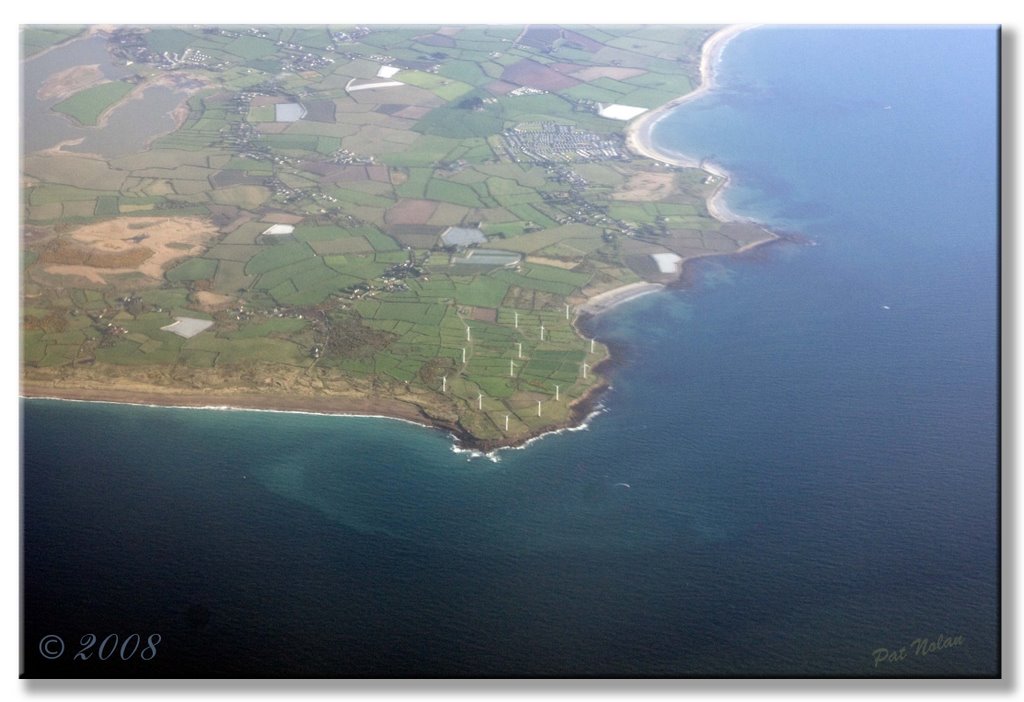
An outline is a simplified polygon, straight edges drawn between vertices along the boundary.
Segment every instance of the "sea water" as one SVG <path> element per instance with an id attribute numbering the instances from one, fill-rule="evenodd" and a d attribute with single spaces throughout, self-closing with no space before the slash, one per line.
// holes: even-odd
<path id="1" fill-rule="evenodd" d="M 94 154 L 111 159 L 140 152 L 156 136 L 173 131 L 176 124 L 171 113 L 186 98 L 183 92 L 164 86 L 152 86 L 145 90 L 141 99 L 127 100 L 106 116 L 104 127 L 84 127 L 76 124 L 71 118 L 52 109 L 64 99 L 60 97 L 40 99 L 37 92 L 48 78 L 73 66 L 97 65 L 105 80 L 118 80 L 130 77 L 134 71 L 124 65 L 112 62 L 105 37 L 94 35 L 70 41 L 22 61 L 22 147 L 26 153 L 54 147 L 67 140 L 81 140 L 78 144 L 64 146 L 62 150 L 73 153 Z"/>
<path id="2" fill-rule="evenodd" d="M 417 676 L 988 676 L 999 673 L 997 35 L 994 29 L 757 29 L 732 40 L 717 66 L 721 90 L 681 109 L 656 127 L 658 144 L 722 164 L 732 172 L 731 209 L 799 236 L 743 257 L 703 261 L 691 289 L 648 295 L 598 318 L 595 333 L 622 348 L 612 388 L 586 431 L 551 436 L 493 461 L 455 452 L 444 433 L 391 420 L 274 413 L 155 408 L 36 400 L 23 402 L 24 669 L 30 676 L 210 675 Z M 73 658 L 135 634 L 149 655 Z M 67 651 L 52 661 L 39 653 L 45 636 L 61 636 Z"/>

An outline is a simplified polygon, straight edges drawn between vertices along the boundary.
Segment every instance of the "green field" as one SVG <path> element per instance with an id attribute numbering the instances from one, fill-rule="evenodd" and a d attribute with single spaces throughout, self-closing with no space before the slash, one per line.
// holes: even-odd
<path id="1" fill-rule="evenodd" d="M 262 38 L 245 26 L 207 32 L 204 27 L 163 25 L 139 35 L 151 50 L 183 60 L 173 68 L 137 62 L 133 81 L 146 82 L 169 73 L 189 86 L 188 113 L 178 130 L 156 137 L 146 150 L 106 160 L 76 153 L 24 155 L 22 216 L 41 236 L 24 244 L 21 257 L 25 288 L 23 354 L 27 369 L 71 371 L 84 363 L 96 376 L 160 377 L 166 367 L 261 392 L 257 377 L 284 379 L 300 371 L 307 382 L 349 388 L 372 381 L 385 396 L 399 387 L 426 413 L 455 418 L 470 434 L 485 440 L 518 439 L 567 419 L 570 403 L 600 378 L 582 379 L 581 363 L 600 360 L 563 314 L 567 298 L 577 305 L 582 290 L 602 290 L 639 279 L 630 256 L 659 250 L 656 237 L 675 247 L 729 248 L 727 238 L 697 239 L 691 231 L 717 233 L 718 223 L 707 218 L 703 200 L 714 188 L 703 173 L 681 171 L 658 201 L 616 199 L 653 165 L 643 159 L 545 162 L 542 157 L 509 156 L 501 132 L 509 127 L 555 123 L 601 134 L 620 134 L 624 124 L 598 117 L 582 100 L 653 106 L 687 91 L 696 77 L 696 51 L 705 32 L 656 27 L 572 29 L 604 44 L 596 51 L 549 31 L 550 48 L 511 44 L 523 31 L 521 26 L 451 28 L 374 26 L 356 41 L 336 43 L 326 27 L 286 26 L 261 28 Z M 132 216 L 202 217 L 218 230 L 209 240 L 168 244 L 197 255 L 169 263 L 159 280 L 135 272 L 113 275 L 104 286 L 51 269 L 54 262 L 80 263 L 89 240 L 73 238 L 83 225 Z M 498 80 L 524 58 L 574 76 L 574 66 L 637 67 L 644 72 L 625 78 L 593 77 L 570 88 L 513 96 Z M 439 250 L 437 233 L 447 226 L 481 227 L 491 248 L 525 255 L 515 268 L 466 264 L 465 251 Z M 98 129 L 99 117 L 134 87 L 129 82 L 111 81 L 82 90 L 54 106 L 70 118 Z M 23 49 L 27 56 L 81 32 L 81 27 L 23 27 Z M 383 62 L 402 67 L 395 79 L 407 86 L 346 93 L 351 78 L 372 79 Z M 188 340 L 161 330 L 176 315 L 213 319 L 215 326 Z M 294 101 L 313 107 L 307 119 L 277 124 L 273 103 Z M 294 222 L 295 233 L 276 238 L 261 235 L 274 222 Z M 224 304 L 203 308 L 204 289 L 223 295 Z M 630 224 L 648 225 L 643 241 L 624 230 Z M 542 398 L 543 417 L 536 416 L 536 399 Z"/>
<path id="2" fill-rule="evenodd" d="M 252 275 L 258 275 L 279 267 L 291 264 L 301 260 L 315 256 L 315 252 L 305 242 L 296 242 L 292 243 L 260 247 L 262 250 L 251 258 L 246 266 L 246 273 Z"/>
<path id="3" fill-rule="evenodd" d="M 208 279 L 212 278 L 217 270 L 217 261 L 203 258 L 192 258 L 167 271 L 166 278 L 172 282 L 190 281 Z"/>
<path id="4" fill-rule="evenodd" d="M 398 196 L 405 198 L 418 199 L 423 198 L 425 194 L 427 185 L 432 176 L 433 169 L 422 167 L 420 168 L 413 168 L 403 169 L 406 176 L 406 180 L 394 188 Z"/>
<path id="5" fill-rule="evenodd" d="M 433 178 L 428 182 L 425 195 L 426 199 L 434 200 L 471 207 L 479 207 L 483 204 L 475 190 L 469 186 L 437 178 Z"/>
<path id="6" fill-rule="evenodd" d="M 229 44 L 225 45 L 224 50 L 241 58 L 246 59 L 256 59 L 265 57 L 277 53 L 277 48 L 272 41 L 252 36 L 242 36 L 232 40 Z"/>
<path id="7" fill-rule="evenodd" d="M 134 88 L 131 84 L 119 81 L 110 81 L 80 91 L 53 106 L 54 110 L 67 115 L 83 126 L 95 126 L 101 114 L 128 94 Z"/>
<path id="8" fill-rule="evenodd" d="M 459 304 L 492 308 L 496 308 L 500 306 L 508 290 L 509 283 L 493 277 L 482 275 L 467 279 L 454 278 L 454 299 Z"/>
<path id="9" fill-rule="evenodd" d="M 29 57 L 46 49 L 66 41 L 80 34 L 87 28 L 83 25 L 56 25 L 54 26 L 24 26 L 21 30 L 21 41 L 24 57 Z"/>
<path id="10" fill-rule="evenodd" d="M 457 136 L 441 135 L 425 135 L 414 140 L 409 146 L 397 149 L 388 153 L 382 153 L 378 161 L 392 166 L 419 167 L 432 167 L 439 162 L 445 160 L 449 154 L 460 144 Z"/>
<path id="11" fill-rule="evenodd" d="M 181 29 L 166 27 L 151 29 L 145 36 L 147 45 L 154 51 L 159 53 L 168 52 L 182 53 L 188 47 L 195 42 L 196 38 L 193 33 Z"/>
<path id="12" fill-rule="evenodd" d="M 467 139 L 475 137 L 486 137 L 500 132 L 504 126 L 504 120 L 501 113 L 497 109 L 478 112 L 454 107 L 452 108 L 437 108 L 417 123 L 415 129 L 425 134 L 456 139 Z"/>

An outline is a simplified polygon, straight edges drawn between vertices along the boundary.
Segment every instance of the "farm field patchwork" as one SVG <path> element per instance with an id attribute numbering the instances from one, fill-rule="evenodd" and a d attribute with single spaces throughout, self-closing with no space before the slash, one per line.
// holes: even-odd
<path id="1" fill-rule="evenodd" d="M 27 389 L 73 395 L 87 387 L 144 387 L 172 402 L 175 393 L 228 388 L 273 408 L 277 397 L 300 398 L 314 409 L 322 398 L 355 397 L 371 386 L 375 397 L 406 407 L 408 416 L 451 430 L 465 444 L 483 448 L 516 444 L 539 432 L 572 423 L 608 382 L 601 370 L 609 350 L 583 335 L 576 318 L 590 296 L 641 280 L 671 282 L 653 261 L 735 251 L 766 237 L 755 227 L 721 223 L 708 215 L 705 200 L 718 186 L 704 171 L 661 165 L 629 149 L 621 121 L 600 116 L 603 102 L 653 109 L 692 89 L 700 77 L 693 56 L 711 30 L 656 27 L 101 27 L 24 27 L 22 37 L 26 57 L 92 36 L 102 37 L 118 79 L 67 65 L 49 84 L 78 84 L 51 107 L 68 122 L 101 133 L 126 100 L 145 100 L 148 86 L 171 86 L 181 94 L 174 131 L 156 136 L 137 152 L 110 157 L 55 148 L 25 153 L 22 160 L 23 380 Z M 442 236 L 450 226 L 479 233 L 464 242 Z"/>

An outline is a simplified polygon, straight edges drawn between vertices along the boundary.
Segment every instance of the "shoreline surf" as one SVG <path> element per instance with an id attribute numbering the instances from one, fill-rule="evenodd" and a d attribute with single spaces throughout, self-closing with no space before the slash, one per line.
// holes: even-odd
<path id="1" fill-rule="evenodd" d="M 626 125 L 625 134 L 627 147 L 636 154 L 674 167 L 699 169 L 718 179 L 718 185 L 705 202 L 709 215 L 720 222 L 745 222 L 758 224 L 766 234 L 764 238 L 747 244 L 733 252 L 704 254 L 686 257 L 679 261 L 680 281 L 685 279 L 684 272 L 687 264 L 698 259 L 715 256 L 740 254 L 779 239 L 779 235 L 749 217 L 739 216 L 728 207 L 724 200 L 724 194 L 732 175 L 722 166 L 706 160 L 699 160 L 685 154 L 656 146 L 653 139 L 654 126 L 676 109 L 708 94 L 717 87 L 715 71 L 723 50 L 737 35 L 761 25 L 753 24 L 733 24 L 718 30 L 705 40 L 701 48 L 700 71 L 701 83 L 691 91 L 635 118 Z M 587 300 L 579 311 L 593 316 L 610 310 L 639 296 L 665 288 L 663 284 L 642 282 L 629 284 L 607 291 Z M 667 287 L 681 287 L 675 283 Z"/>
<path id="2" fill-rule="evenodd" d="M 237 395 L 212 396 L 203 394 L 149 391 L 84 388 L 27 388 L 23 379 L 21 396 L 26 399 L 51 399 L 184 408 L 225 409 L 305 413 L 344 416 L 364 416 L 396 419 L 449 432 L 461 450 L 479 451 L 486 454 L 498 449 L 524 447 L 541 436 L 576 429 L 594 415 L 600 396 L 609 385 L 607 379 L 590 388 L 571 404 L 568 420 L 546 427 L 542 433 L 509 441 L 479 440 L 459 425 L 432 417 L 415 405 L 391 398 L 367 397 L 329 397 Z M 722 194 L 730 179 L 728 171 L 715 164 L 697 161 L 686 155 L 660 150 L 653 144 L 652 133 L 654 125 L 674 110 L 708 93 L 716 87 L 715 66 L 723 49 L 733 38 L 756 25 L 730 25 L 717 31 L 707 38 L 701 48 L 700 70 L 701 82 L 694 90 L 634 119 L 625 128 L 626 144 L 636 155 L 678 167 L 700 169 L 720 179 L 716 189 L 707 199 L 708 214 L 722 222 L 753 222 L 735 215 L 722 201 Z M 642 281 L 621 286 L 589 298 L 578 308 L 574 327 L 584 336 L 578 325 L 631 300 L 667 288 L 665 284 Z M 687 263 L 699 258 L 740 253 L 780 238 L 777 234 L 763 228 L 765 238 L 747 244 L 737 251 L 703 254 L 684 258 L 678 262 L 681 281 Z M 616 367 L 615 354 L 609 346 L 607 357 L 593 367 L 593 372 Z"/>
<path id="3" fill-rule="evenodd" d="M 386 418 L 446 432 L 460 450 L 489 454 L 497 450 L 523 447 L 540 436 L 578 428 L 590 418 L 599 404 L 599 397 L 608 386 L 607 382 L 601 382 L 590 388 L 570 405 L 568 419 L 545 427 L 542 433 L 520 437 L 507 441 L 485 440 L 475 437 L 457 422 L 449 422 L 431 416 L 416 405 L 388 398 L 370 397 L 358 398 L 354 397 L 262 396 L 250 394 L 216 395 L 201 393 L 166 393 L 121 389 L 40 387 L 23 381 L 19 393 L 20 400 L 46 400 L 184 409 L 196 409 L 230 411 L 252 411 L 346 417 Z M 607 358 L 594 366 L 595 373 L 611 360 Z"/>
<path id="4" fill-rule="evenodd" d="M 701 83 L 692 91 L 635 118 L 626 126 L 626 144 L 636 154 L 675 167 L 700 169 L 720 180 L 714 192 L 707 200 L 707 210 L 712 217 L 723 222 L 752 222 L 750 218 L 740 216 L 728 208 L 723 198 L 724 191 L 731 180 L 731 174 L 721 165 L 672 150 L 667 150 L 655 144 L 653 134 L 655 126 L 677 108 L 705 96 L 717 87 L 716 66 L 726 46 L 737 36 L 760 25 L 748 24 L 733 24 L 719 30 L 710 36 L 702 45 L 700 67 Z M 772 237 L 776 236 L 765 230 Z"/>

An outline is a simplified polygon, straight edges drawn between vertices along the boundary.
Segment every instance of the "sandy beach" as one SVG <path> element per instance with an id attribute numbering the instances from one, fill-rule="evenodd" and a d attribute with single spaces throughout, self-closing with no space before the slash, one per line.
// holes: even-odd
<path id="1" fill-rule="evenodd" d="M 145 382 L 126 382 L 119 385 L 90 385 L 71 388 L 61 387 L 59 381 L 22 378 L 22 396 L 181 407 L 226 407 L 264 410 L 391 417 L 449 431 L 464 448 L 485 451 L 524 444 L 535 437 L 523 436 L 508 440 L 479 440 L 457 422 L 436 417 L 415 402 L 391 397 L 376 397 L 351 393 L 338 394 L 302 393 L 295 394 L 248 392 L 240 388 L 205 391 L 171 388 Z M 712 217 L 724 222 L 749 221 L 730 212 L 720 198 L 730 174 L 716 165 L 697 161 L 682 154 L 666 153 L 655 148 L 651 136 L 654 125 L 674 109 L 707 93 L 715 87 L 714 68 L 722 50 L 731 39 L 753 25 L 732 25 L 713 34 L 702 46 L 700 67 L 701 83 L 696 89 L 634 119 L 626 128 L 626 145 L 637 155 L 675 166 L 701 169 L 720 178 L 717 188 L 706 203 Z M 600 314 L 624 302 L 664 289 L 665 284 L 640 281 L 594 295 L 578 307 L 578 321 Z M 607 386 L 607 380 L 603 379 L 573 402 L 568 420 L 546 427 L 544 434 L 578 426 L 593 411 L 599 397 Z M 138 86 L 100 116 L 97 127 L 102 128 L 113 111 L 128 100 L 139 99 L 147 88 L 164 82 L 153 80 Z M 610 353 L 591 369 L 597 374 L 614 363 Z M 778 237 L 765 229 L 765 239 L 742 246 L 738 253 Z M 61 147 L 74 144 L 81 140 L 68 140 L 47 150 L 54 155 L 62 154 Z M 180 107 L 172 113 L 178 125 L 188 112 Z M 181 89 L 172 81 L 169 87 Z"/>
<path id="2" fill-rule="evenodd" d="M 52 382 L 35 382 L 22 379 L 21 398 L 55 399 L 184 408 L 239 409 L 310 413 L 332 415 L 376 416 L 399 419 L 430 427 L 438 427 L 438 422 L 427 417 L 413 404 L 390 398 L 375 397 L 331 396 L 312 397 L 301 395 L 268 394 L 237 392 L 199 392 L 136 384 L 126 387 L 62 387 Z"/>
<path id="3" fill-rule="evenodd" d="M 699 168 L 721 179 L 718 187 L 707 203 L 709 214 L 720 221 L 747 221 L 729 210 L 721 199 L 721 194 L 729 180 L 729 172 L 716 164 L 698 160 L 684 154 L 659 150 L 654 146 L 652 135 L 654 126 L 676 108 L 704 96 L 716 87 L 715 67 L 725 46 L 735 37 L 757 25 L 729 25 L 709 37 L 702 46 L 700 68 L 701 84 L 692 91 L 634 119 L 626 128 L 626 144 L 634 153 L 669 165 L 687 168 Z"/>
<path id="4" fill-rule="evenodd" d="M 158 407 L 218 410 L 243 410 L 394 419 L 448 432 L 455 440 L 460 449 L 486 453 L 499 449 L 520 447 L 540 436 L 531 434 L 497 440 L 481 440 L 462 427 L 460 423 L 444 420 L 429 414 L 416 404 L 395 398 L 364 395 L 289 395 L 274 393 L 179 390 L 165 387 L 135 383 L 119 387 L 63 387 L 52 381 L 32 381 L 22 378 L 20 393 L 21 399 L 46 399 L 85 402 L 95 402 Z M 539 435 L 544 435 L 578 427 L 594 410 L 600 396 L 608 386 L 605 380 L 590 388 L 570 405 L 569 417 L 564 421 L 552 423 Z M 599 372 L 607 362 L 607 358 L 593 366 L 594 373 Z"/>
<path id="5" fill-rule="evenodd" d="M 653 129 L 658 122 L 680 106 L 704 96 L 716 87 L 715 67 L 725 46 L 739 34 L 758 25 L 737 25 L 728 26 L 714 33 L 702 45 L 700 67 L 701 82 L 694 90 L 644 114 L 631 121 L 626 128 L 626 143 L 628 148 L 636 154 L 668 165 L 686 168 L 698 168 L 720 179 L 717 186 L 707 201 L 708 212 L 714 218 L 723 222 L 749 222 L 749 219 L 737 215 L 728 208 L 722 195 L 730 180 L 730 174 L 719 165 L 706 161 L 700 161 L 684 154 L 660 150 L 654 146 L 652 137 Z M 595 315 L 638 296 L 662 289 L 663 285 L 648 283 L 634 283 L 601 294 L 590 299 L 580 307 L 580 312 Z M 778 237 L 765 229 L 765 239 L 744 246 L 734 253 L 741 253 Z M 686 261 L 699 257 L 691 256 L 680 262 L 681 267 Z"/>
<path id="6" fill-rule="evenodd" d="M 577 309 L 582 314 L 597 315 L 629 300 L 663 289 L 665 285 L 657 283 L 636 282 L 613 289 L 597 295 L 589 299 Z"/>

